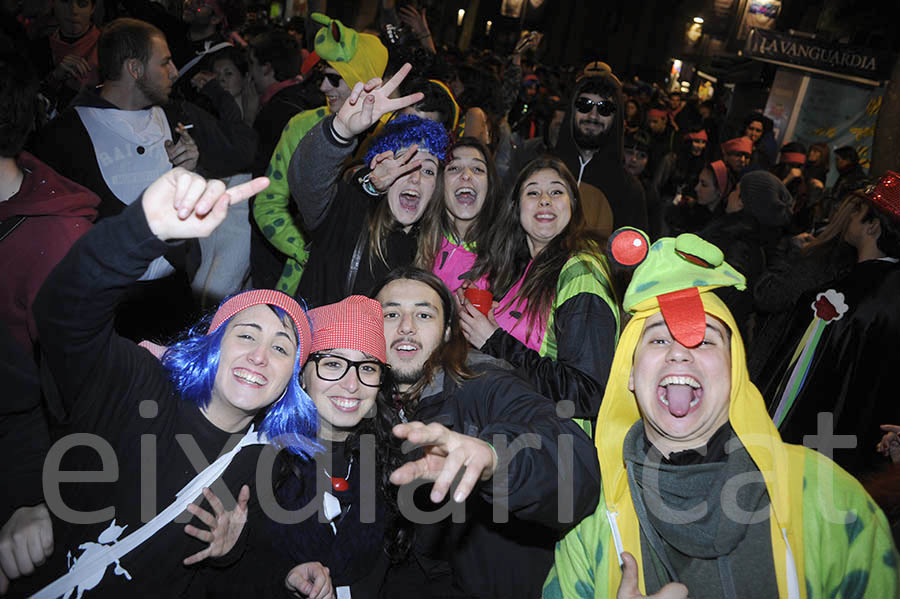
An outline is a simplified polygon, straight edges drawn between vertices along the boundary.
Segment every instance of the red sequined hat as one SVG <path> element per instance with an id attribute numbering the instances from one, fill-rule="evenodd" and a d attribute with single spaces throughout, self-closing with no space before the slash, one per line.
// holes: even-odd
<path id="1" fill-rule="evenodd" d="M 386 346 L 382 308 L 378 301 L 363 296 L 355 295 L 336 303 L 327 305 L 312 310 L 308 313 L 313 324 L 313 340 L 310 352 L 332 349 L 353 349 L 367 353 L 383 363 L 387 363 Z"/>
<path id="2" fill-rule="evenodd" d="M 900 174 L 892 171 L 887 171 L 885 175 L 874 185 L 865 190 L 865 198 L 881 212 L 888 216 L 895 222 L 900 223 Z"/>

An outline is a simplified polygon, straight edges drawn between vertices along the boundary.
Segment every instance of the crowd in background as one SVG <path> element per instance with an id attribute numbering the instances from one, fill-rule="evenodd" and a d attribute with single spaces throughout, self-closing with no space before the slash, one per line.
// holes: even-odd
<path id="1" fill-rule="evenodd" d="M 616 74 L 602 59 L 566 66 L 541 64 L 541 34 L 526 31 L 507 54 L 436 46 L 425 11 L 385 0 L 370 28 L 356 30 L 322 13 L 277 23 L 238 0 L 57 0 L 31 5 L 4 3 L 0 63 L 0 243 L 3 370 L 11 381 L 0 434 L 9 489 L 0 509 L 0 590 L 29 596 L 57 579 L 50 595 L 127 593 L 134 571 L 160 569 L 159 585 L 178 594 L 331 596 L 407 596 L 565 596 L 585 580 L 571 539 L 611 534 L 591 515 L 613 492 L 606 477 L 620 468 L 603 450 L 604 439 L 617 438 L 618 463 L 633 458 L 610 427 L 618 416 L 609 403 L 634 382 L 618 367 L 628 324 L 649 318 L 641 295 L 687 263 L 716 270 L 709 280 L 691 271 L 677 284 L 699 290 L 694 307 L 658 299 L 675 347 L 689 346 L 671 323 L 699 307 L 740 366 L 730 369 L 765 402 L 747 413 L 753 427 L 724 422 L 702 443 L 714 452 L 751 431 L 819 449 L 867 487 L 897 533 L 900 519 L 900 410 L 892 400 L 891 369 L 899 362 L 900 174 L 865 172 L 855 148 L 777 139 L 772 120 L 760 111 L 726 117 L 727 97 L 706 98 Z M 397 474 L 414 462 L 399 447 L 403 438 L 486 460 L 484 482 L 500 463 L 511 469 L 508 527 L 489 523 L 493 497 L 480 486 L 467 502 L 470 527 L 415 526 L 403 517 Z M 87 491 L 73 483 L 65 497 L 85 511 L 109 498 L 122 512 L 86 529 L 48 512 L 40 473 L 49 448 L 66 433 L 95 432 L 129 455 L 124 481 Z M 746 577 L 727 565 L 769 545 L 768 526 L 709 534 L 740 536 L 722 555 L 708 555 L 660 525 L 659 536 L 641 536 L 648 585 L 685 582 L 694 596 L 741 596 Z M 209 509 L 172 503 L 196 516 L 187 528 L 161 521 L 159 537 L 99 578 L 60 583 L 93 553 L 119 544 L 150 518 L 143 505 L 144 433 L 166 437 L 157 448 L 161 510 L 187 482 Z M 325 482 L 327 519 L 284 525 L 261 516 L 252 461 L 266 455 L 254 430 L 273 438 L 276 497 L 286 509 L 322 500 L 309 481 L 323 477 L 311 455 L 326 452 Z M 555 458 L 560 434 L 574 435 L 575 521 L 557 519 Z M 234 432 L 247 447 L 199 483 L 174 433 L 199 434 L 202 453 L 212 462 Z M 359 521 L 362 438 L 373 433 L 378 444 L 372 526 Z M 533 428 L 545 447 L 515 460 L 488 442 L 485 431 L 511 436 Z M 612 252 L 616 238 L 670 257 L 651 276 Z M 242 325 L 276 349 L 271 357 L 249 351 L 233 382 L 219 381 L 225 363 L 243 351 Z M 91 451 L 66 457 L 70 470 L 102 470 Z M 781 591 L 783 572 L 764 568 L 759 589 Z M 238 405 L 243 386 L 266 390 L 260 405 Z M 670 397 L 688 413 L 699 400 L 682 389 Z M 434 483 L 430 510 L 446 495 L 446 473 Z M 897 578 L 896 550 L 889 543 L 881 560 Z M 827 567 L 809 557 L 806 572 L 815 582 Z M 774 520 L 784 490 L 769 484 Z M 236 190 L 226 210 L 221 190 L 212 179 Z M 691 587 L 713 573 L 706 595 Z M 350 398 L 327 400 L 338 384 Z M 223 508 L 222 491 L 238 498 Z M 880 515 L 864 525 L 867 539 Z M 840 441 L 816 445 L 827 433 Z"/>

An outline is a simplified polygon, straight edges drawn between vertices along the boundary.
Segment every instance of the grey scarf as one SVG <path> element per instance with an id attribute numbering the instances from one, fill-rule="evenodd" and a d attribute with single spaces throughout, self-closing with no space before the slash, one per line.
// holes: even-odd
<path id="1" fill-rule="evenodd" d="M 627 434 L 623 448 L 631 493 L 640 523 L 645 585 L 650 595 L 669 582 L 681 582 L 688 586 L 692 599 L 776 597 L 778 593 L 769 530 L 769 498 L 761 475 L 744 447 L 734 434 L 726 444 L 725 455 L 709 456 L 703 463 L 684 465 L 667 464 L 655 448 L 645 449 L 643 422 L 639 420 Z"/>

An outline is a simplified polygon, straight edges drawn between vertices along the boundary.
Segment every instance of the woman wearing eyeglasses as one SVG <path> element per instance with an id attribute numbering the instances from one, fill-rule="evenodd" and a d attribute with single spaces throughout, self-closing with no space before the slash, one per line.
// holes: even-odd
<path id="1" fill-rule="evenodd" d="M 495 298 L 500 298 L 485 315 L 478 311 L 461 292 L 457 294 L 461 302 L 460 318 L 463 331 L 470 343 L 484 352 L 507 361 L 522 370 L 542 394 L 558 402 L 572 401 L 571 417 L 590 420 L 596 417 L 607 379 L 619 330 L 618 309 L 606 259 L 602 255 L 606 241 L 587 230 L 582 203 L 574 177 L 559 158 L 545 157 L 531 162 L 519 175 L 509 200 L 502 205 L 487 252 L 476 260 L 473 276 L 487 276 Z"/>
<path id="2" fill-rule="evenodd" d="M 313 401 L 318 411 L 318 441 L 324 451 L 312 461 L 283 451 L 276 456 L 272 470 L 275 507 L 267 506 L 261 498 L 263 513 L 250 512 L 245 542 L 238 543 L 229 555 L 241 561 L 226 571 L 226 576 L 210 582 L 208 593 L 228 592 L 230 596 L 258 596 L 281 590 L 285 578 L 303 595 L 316 597 L 328 591 L 304 580 L 306 564 L 319 562 L 328 568 L 335 589 L 349 586 L 353 597 L 368 596 L 372 580 L 378 579 L 378 570 L 390 559 L 403 557 L 409 544 L 409 530 L 399 518 L 396 498 L 397 488 L 389 482 L 390 473 L 404 463 L 399 443 L 391 434 L 391 428 L 401 420 L 391 400 L 392 381 L 387 363 L 382 311 L 379 302 L 362 296 L 353 297 L 309 311 L 313 334 L 310 356 L 300 376 L 301 385 Z M 223 536 L 228 526 L 223 526 L 211 534 Z"/>

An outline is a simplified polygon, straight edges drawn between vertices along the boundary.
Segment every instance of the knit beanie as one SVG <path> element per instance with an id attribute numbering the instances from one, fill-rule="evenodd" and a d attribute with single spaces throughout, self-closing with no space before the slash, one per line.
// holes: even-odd
<path id="1" fill-rule="evenodd" d="M 780 156 L 779 163 L 796 164 L 802 165 L 806 163 L 806 148 L 800 142 L 790 142 L 781 147 Z"/>
<path id="2" fill-rule="evenodd" d="M 789 221 L 789 213 L 793 200 L 791 194 L 782 182 L 774 175 L 766 171 L 758 170 L 745 174 L 740 181 L 740 196 L 745 210 L 749 212 L 762 225 L 768 227 L 777 227 L 784 226 Z"/>
<path id="3" fill-rule="evenodd" d="M 279 307 L 286 312 L 292 318 L 298 337 L 298 352 L 300 356 L 300 364 L 305 363 L 310 351 L 311 334 L 309 320 L 303 308 L 291 297 L 281 292 L 267 289 L 260 289 L 239 293 L 225 300 L 219 307 L 214 315 L 207 334 L 212 333 L 232 317 L 244 309 L 257 305 L 265 304 Z"/>
<path id="4" fill-rule="evenodd" d="M 324 26 L 315 34 L 315 53 L 337 71 L 351 89 L 359 82 L 365 82 L 373 78 L 382 77 L 388 61 L 388 52 L 377 36 L 358 32 L 321 13 L 312 13 L 311 18 Z"/>
<path id="5" fill-rule="evenodd" d="M 396 152 L 417 143 L 421 150 L 426 150 L 442 161 L 446 159 L 449 147 L 449 135 L 441 123 L 413 115 L 401 115 L 386 124 L 378 138 L 376 138 L 368 150 L 364 162 L 369 163 L 378 154 L 387 151 Z"/>
<path id="6" fill-rule="evenodd" d="M 750 154 L 753 150 L 753 143 L 748 137 L 742 136 L 743 137 L 734 138 L 721 144 L 722 153 L 726 154 L 734 152 L 744 152 Z"/>
<path id="7" fill-rule="evenodd" d="M 374 357 L 383 363 L 387 363 L 383 315 L 380 303 L 364 296 L 354 295 L 336 303 L 323 306 L 310 311 L 309 315 L 313 325 L 311 352 L 333 349 L 351 349 L 361 351 Z"/>

